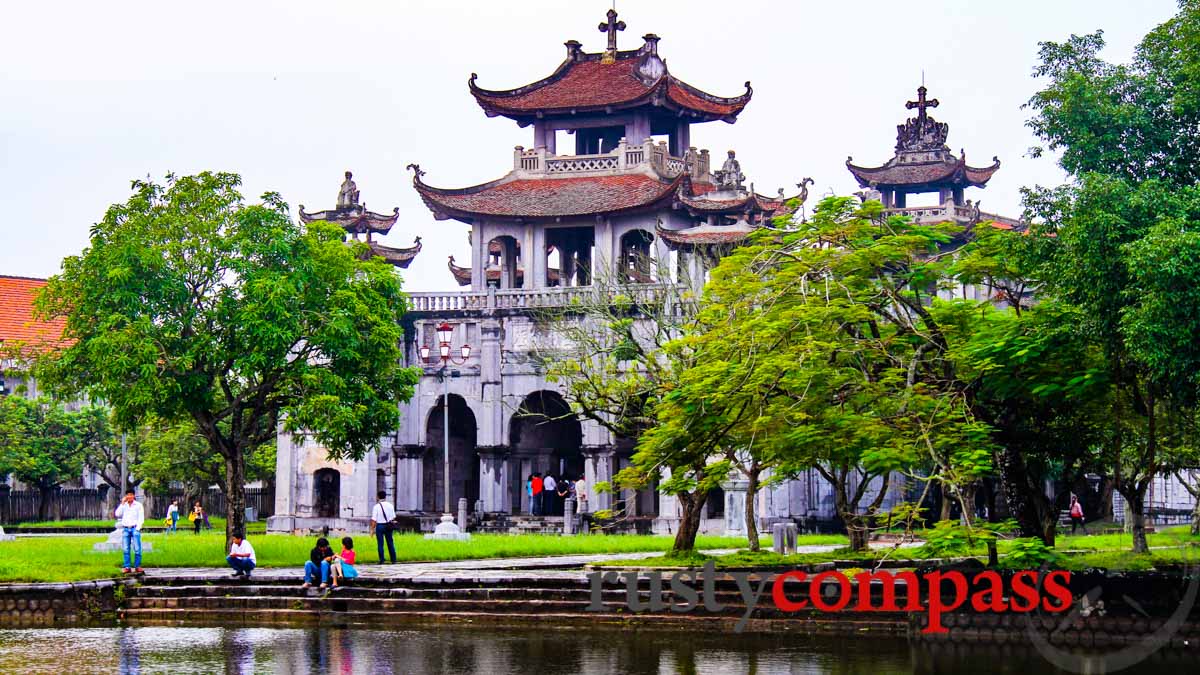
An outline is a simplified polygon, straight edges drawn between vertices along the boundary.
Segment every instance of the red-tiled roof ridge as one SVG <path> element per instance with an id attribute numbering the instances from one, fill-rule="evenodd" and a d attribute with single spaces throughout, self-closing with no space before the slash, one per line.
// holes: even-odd
<path id="1" fill-rule="evenodd" d="M 459 189 L 436 188 L 423 182 L 419 175 L 414 176 L 414 186 L 427 206 L 438 219 L 455 218 L 467 222 L 479 216 L 522 219 L 552 218 L 602 214 L 625 213 L 652 206 L 671 198 L 686 174 L 669 181 L 643 171 L 597 176 L 571 176 L 536 178 L 519 178 L 513 172 L 495 181 Z"/>
<path id="2" fill-rule="evenodd" d="M 846 166 L 862 187 L 868 187 L 872 182 L 878 186 L 935 184 L 949 182 L 980 187 L 984 187 L 1000 166 L 1000 160 L 994 156 L 992 165 L 985 167 L 972 167 L 967 165 L 965 157 L 953 158 L 949 161 L 940 160 L 906 163 L 897 161 L 897 156 L 880 167 L 866 167 L 853 164 L 852 159 L 847 159 Z"/>
<path id="3" fill-rule="evenodd" d="M 662 59 L 644 48 L 618 52 L 615 63 L 602 63 L 602 53 L 590 54 L 579 52 L 565 59 L 552 74 L 535 82 L 506 90 L 489 90 L 476 85 L 478 74 L 472 73 L 468 83 L 471 93 L 489 116 L 503 115 L 515 118 L 522 118 L 549 113 L 635 107 L 643 105 L 668 103 L 706 121 L 721 119 L 731 123 L 753 96 L 749 81 L 745 83 L 746 91 L 737 97 L 723 97 L 710 94 L 671 75 Z M 651 80 L 642 79 L 640 68 L 649 59 L 657 59 L 662 65 L 661 74 Z"/>

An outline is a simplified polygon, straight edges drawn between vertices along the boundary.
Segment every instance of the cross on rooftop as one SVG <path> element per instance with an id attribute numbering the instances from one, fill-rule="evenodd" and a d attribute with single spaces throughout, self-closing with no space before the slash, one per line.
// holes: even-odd
<path id="1" fill-rule="evenodd" d="M 936 98 L 927 100 L 926 96 L 927 90 L 923 85 L 918 88 L 918 101 L 906 101 L 906 109 L 910 109 L 917 108 L 919 124 L 923 125 L 926 118 L 926 108 L 937 108 L 940 102 Z"/>
<path id="2" fill-rule="evenodd" d="M 599 24 L 599 31 L 607 33 L 608 38 L 607 49 L 607 53 L 615 56 L 617 49 L 617 31 L 621 31 L 625 30 L 626 26 L 625 22 L 617 20 L 617 13 L 614 8 L 607 11 L 607 21 Z"/>

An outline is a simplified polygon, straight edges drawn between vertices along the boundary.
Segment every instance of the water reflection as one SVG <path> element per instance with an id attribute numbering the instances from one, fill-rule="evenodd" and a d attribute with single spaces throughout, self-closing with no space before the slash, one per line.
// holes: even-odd
<path id="1" fill-rule="evenodd" d="M 869 640 L 815 641 L 798 636 L 771 638 L 724 635 L 633 632 L 495 630 L 463 628 L 393 631 L 330 628 L 310 629 L 148 627 L 126 628 L 33 629 L 0 631 L 0 671 L 28 673 L 229 673 L 333 673 L 338 675 L 407 673 L 452 673 L 468 675 L 529 675 L 551 672 L 571 675 L 705 673 L 740 675 L 822 673 L 981 673 L 1033 675 L 1056 672 L 1028 648 L 911 647 L 903 641 Z M 1128 672 L 1163 672 L 1164 667 L 1186 673 L 1197 665 L 1178 656 L 1160 655 Z"/>

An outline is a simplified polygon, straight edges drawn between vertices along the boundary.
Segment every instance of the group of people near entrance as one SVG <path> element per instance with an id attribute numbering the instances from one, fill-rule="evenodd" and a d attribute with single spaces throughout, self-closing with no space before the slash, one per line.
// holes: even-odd
<path id="1" fill-rule="evenodd" d="M 526 480 L 526 493 L 529 499 L 531 515 L 548 516 L 563 516 L 565 500 L 569 497 L 575 499 L 577 513 L 588 513 L 586 486 L 583 476 L 575 481 L 565 475 L 557 478 L 548 472 L 544 477 L 541 473 L 533 473 Z"/>
<path id="2" fill-rule="evenodd" d="M 188 517 L 194 528 L 194 534 L 199 534 L 202 527 L 211 530 L 212 528 L 208 518 L 208 513 L 202 506 L 200 501 L 196 501 L 191 511 L 189 512 Z M 166 518 L 164 522 L 168 529 L 168 532 L 173 533 L 177 531 L 178 522 L 180 518 L 179 500 L 174 499 L 168 508 Z"/>

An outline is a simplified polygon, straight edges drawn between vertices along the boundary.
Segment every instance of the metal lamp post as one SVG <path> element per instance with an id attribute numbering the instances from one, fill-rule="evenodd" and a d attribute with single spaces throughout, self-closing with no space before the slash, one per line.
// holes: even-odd
<path id="1" fill-rule="evenodd" d="M 462 531 L 455 522 L 451 509 L 449 426 L 449 386 L 447 369 L 450 364 L 462 365 L 466 363 L 471 353 L 471 345 L 465 344 L 460 346 L 461 360 L 451 358 L 451 340 L 453 332 L 453 326 L 444 321 L 436 327 L 437 339 L 439 344 L 437 358 L 442 364 L 438 373 L 443 385 L 442 402 L 443 406 L 444 492 L 444 510 L 441 522 L 427 538 L 444 539 L 468 539 L 470 535 Z M 429 362 L 432 349 L 427 345 L 422 345 L 419 350 L 422 362 Z"/>

